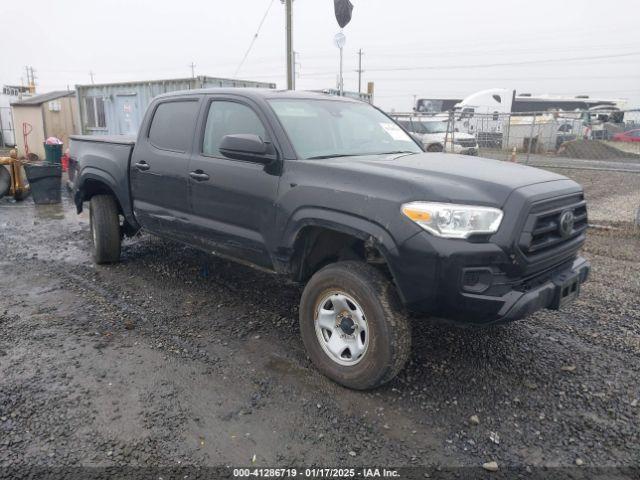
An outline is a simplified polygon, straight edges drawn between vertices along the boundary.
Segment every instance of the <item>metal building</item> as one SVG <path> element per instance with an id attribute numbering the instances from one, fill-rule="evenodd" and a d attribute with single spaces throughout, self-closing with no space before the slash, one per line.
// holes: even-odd
<path id="1" fill-rule="evenodd" d="M 80 85 L 76 86 L 81 129 L 83 134 L 106 135 L 116 135 L 121 134 L 132 135 L 136 134 L 146 109 L 154 97 L 168 92 L 204 88 L 228 88 L 232 87 L 247 88 L 276 88 L 276 84 L 270 83 L 199 76 L 194 78 L 189 78 L 88 85 Z"/>

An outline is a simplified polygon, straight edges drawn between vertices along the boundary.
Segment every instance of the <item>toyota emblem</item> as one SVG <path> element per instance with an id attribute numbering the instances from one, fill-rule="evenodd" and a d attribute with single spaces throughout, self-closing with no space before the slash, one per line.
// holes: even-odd
<path id="1" fill-rule="evenodd" d="M 566 238 L 572 234 L 575 222 L 574 212 L 569 210 L 562 213 L 560 217 L 559 228 L 559 232 L 562 238 Z"/>

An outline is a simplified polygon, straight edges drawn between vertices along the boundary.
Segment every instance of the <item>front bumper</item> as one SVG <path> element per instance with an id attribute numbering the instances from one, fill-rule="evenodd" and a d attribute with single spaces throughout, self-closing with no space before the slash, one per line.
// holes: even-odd
<path id="1" fill-rule="evenodd" d="M 453 151 L 454 149 L 454 153 L 458 154 L 476 156 L 478 155 L 478 148 L 477 144 L 473 146 L 465 146 L 457 144 L 454 144 Z"/>
<path id="2" fill-rule="evenodd" d="M 541 309 L 557 309 L 580 294 L 580 285 L 588 279 L 591 265 L 584 259 L 570 252 L 548 264 L 523 270 L 506 251 L 493 243 L 474 243 L 445 239 L 419 234 L 404 243 L 400 248 L 391 266 L 395 281 L 403 301 L 409 310 L 418 314 L 442 318 L 465 324 L 486 325 L 509 322 L 523 318 Z M 465 276 L 470 273 L 477 274 L 477 285 L 469 285 Z"/>
<path id="3" fill-rule="evenodd" d="M 579 296 L 581 284 L 587 281 L 591 268 L 589 262 L 581 257 L 577 257 L 569 268 L 564 269 L 554 272 L 546 282 L 525 292 L 514 290 L 500 297 L 486 297 L 470 294 L 463 294 L 468 300 L 467 305 L 473 305 L 474 301 L 484 304 L 488 302 L 501 306 L 494 317 L 484 318 L 483 324 L 506 323 L 524 318 L 541 309 L 550 309 L 557 310 Z"/>

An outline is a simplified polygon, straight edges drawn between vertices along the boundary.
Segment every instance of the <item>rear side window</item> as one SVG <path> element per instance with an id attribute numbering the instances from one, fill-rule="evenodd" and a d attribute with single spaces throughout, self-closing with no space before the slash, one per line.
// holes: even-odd
<path id="1" fill-rule="evenodd" d="M 154 146 L 158 148 L 182 153 L 188 151 L 193 136 L 199 103 L 197 101 L 176 101 L 163 103 L 158 106 L 154 115 L 149 132 L 149 140 Z"/>
<path id="2" fill-rule="evenodd" d="M 226 101 L 212 101 L 209 111 L 205 131 L 203 145 L 203 154 L 213 156 L 222 156 L 219 151 L 219 147 L 223 138 L 227 135 L 244 134 L 253 134 L 258 136 L 265 141 L 269 141 L 265 128 L 258 116 L 250 107 L 236 102 Z"/>

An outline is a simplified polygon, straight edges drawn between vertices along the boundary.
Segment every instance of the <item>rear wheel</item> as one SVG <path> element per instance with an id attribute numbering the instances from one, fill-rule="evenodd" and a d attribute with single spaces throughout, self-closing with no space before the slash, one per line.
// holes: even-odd
<path id="1" fill-rule="evenodd" d="M 427 149 L 427 152 L 442 152 L 443 150 L 443 146 L 439 144 L 432 144 L 434 145 L 430 145 Z"/>
<path id="2" fill-rule="evenodd" d="M 406 363 L 410 350 L 410 327 L 393 284 L 376 268 L 358 261 L 348 261 L 329 265 L 315 274 L 304 289 L 300 307 L 300 325 L 303 341 L 314 365 L 324 374 L 333 380 L 347 387 L 361 390 L 375 388 L 393 379 Z"/>
<path id="3" fill-rule="evenodd" d="M 120 260 L 121 240 L 119 213 L 118 207 L 113 196 L 109 195 L 97 195 L 91 198 L 90 207 L 90 225 L 92 245 L 92 251 L 94 260 L 96 264 L 114 263 Z"/>

